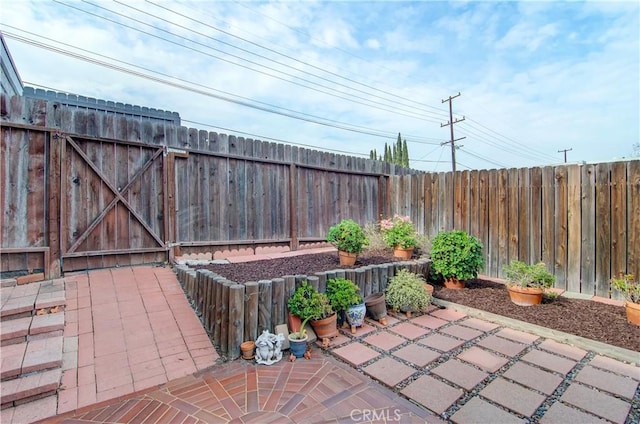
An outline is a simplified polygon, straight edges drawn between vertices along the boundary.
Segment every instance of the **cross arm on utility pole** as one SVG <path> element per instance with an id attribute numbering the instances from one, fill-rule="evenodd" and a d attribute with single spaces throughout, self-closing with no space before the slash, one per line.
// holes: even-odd
<path id="1" fill-rule="evenodd" d="M 456 118 L 454 121 L 452 111 L 452 100 L 457 97 L 461 95 L 460 91 L 457 95 L 453 96 L 449 96 L 448 99 L 443 99 L 442 103 L 449 102 L 449 111 L 450 119 L 447 123 L 443 124 L 441 122 L 441 128 L 446 126 L 450 126 L 450 141 L 442 144 L 451 143 L 452 165 L 452 170 L 455 174 L 456 170 L 456 163 L 455 152 L 456 148 L 455 146 L 455 142 L 463 138 L 455 139 L 454 134 L 454 124 L 461 122 L 465 120 L 464 116 L 460 119 Z"/>

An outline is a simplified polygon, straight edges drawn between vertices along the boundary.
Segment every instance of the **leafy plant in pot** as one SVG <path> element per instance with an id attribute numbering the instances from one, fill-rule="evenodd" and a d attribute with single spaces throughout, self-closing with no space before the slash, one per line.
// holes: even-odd
<path id="1" fill-rule="evenodd" d="M 540 304 L 544 294 L 544 290 L 551 287 L 555 281 L 555 276 L 547 270 L 545 263 L 541 262 L 530 265 L 516 259 L 503 267 L 503 272 L 507 281 L 508 290 L 512 302 L 521 306 L 528 306 Z"/>
<path id="2" fill-rule="evenodd" d="M 418 236 L 413 224 L 408 216 L 401 216 L 396 214 L 390 219 L 384 219 L 380 221 L 380 229 L 384 239 L 388 246 L 393 248 L 394 252 L 394 256 L 409 260 L 418 241 Z"/>
<path id="3" fill-rule="evenodd" d="M 610 282 L 612 288 L 620 292 L 625 299 L 625 309 L 628 322 L 640 326 L 640 281 L 634 281 L 634 276 L 631 274 L 621 275 L 618 277 L 612 278 Z"/>
<path id="4" fill-rule="evenodd" d="M 359 287 L 355 285 L 352 281 L 344 278 L 336 278 L 327 280 L 327 287 L 326 294 L 331 304 L 333 310 L 340 314 L 346 315 L 346 320 L 351 327 L 351 332 L 355 335 L 356 328 L 362 325 L 366 311 L 366 307 L 361 296 Z"/>
<path id="5" fill-rule="evenodd" d="M 409 318 L 412 313 L 424 310 L 431 303 L 431 296 L 427 291 L 425 287 L 425 280 L 421 275 L 412 273 L 405 269 L 401 269 L 396 275 L 391 278 L 385 294 L 386 301 L 393 309 L 405 312 Z"/>
<path id="6" fill-rule="evenodd" d="M 345 219 L 330 228 L 327 235 L 327 241 L 336 247 L 339 251 L 340 265 L 345 266 L 354 266 L 358 254 L 362 253 L 363 247 L 367 245 L 368 241 L 365 232 L 359 224 L 350 219 Z"/>
<path id="7" fill-rule="evenodd" d="M 292 327 L 292 332 L 289 336 L 289 340 L 305 340 L 306 345 L 305 323 L 310 322 L 316 334 L 320 338 L 327 339 L 334 336 L 337 331 L 336 321 L 337 316 L 333 310 L 327 297 L 324 293 L 318 293 L 307 281 L 303 281 L 288 301 L 287 305 L 290 313 L 299 316 L 302 322 L 298 330 Z"/>
<path id="8" fill-rule="evenodd" d="M 480 270 L 484 265 L 484 260 L 482 252 L 483 247 L 479 239 L 461 230 L 439 232 L 432 241 L 430 254 L 432 269 L 444 278 L 445 286 L 449 288 L 463 288 L 466 280 L 476 278 Z"/>

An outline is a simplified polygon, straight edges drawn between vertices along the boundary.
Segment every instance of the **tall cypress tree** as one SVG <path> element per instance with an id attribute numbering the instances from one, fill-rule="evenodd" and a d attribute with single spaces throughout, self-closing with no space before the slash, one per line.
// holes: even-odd
<path id="1" fill-rule="evenodd" d="M 404 139 L 403 142 L 403 166 L 407 167 L 408 169 L 409 165 L 409 159 L 408 148 L 406 139 Z"/>

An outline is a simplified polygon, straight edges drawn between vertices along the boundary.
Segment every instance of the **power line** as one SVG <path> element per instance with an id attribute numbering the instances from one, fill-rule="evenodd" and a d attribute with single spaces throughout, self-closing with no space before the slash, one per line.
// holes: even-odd
<path id="1" fill-rule="evenodd" d="M 16 35 L 6 31 L 2 33 L 12 39 L 90 63 L 170 86 L 247 107 L 287 117 L 325 126 L 384 138 L 391 138 L 392 133 L 351 124 L 320 117 L 289 109 L 215 89 L 215 88 L 200 84 L 129 63 L 107 56 L 92 52 L 41 36 L 39 37 L 92 54 L 149 72 L 207 89 L 222 94 L 217 94 L 166 80 L 92 58 Z M 414 143 L 435 145 L 435 142 L 422 142 L 413 140 Z M 37 35 L 23 30 L 19 30 L 33 35 Z M 9 25 L 3 24 L 4 26 L 17 29 Z M 242 100 L 234 99 L 228 96 L 232 96 Z"/>
<path id="2" fill-rule="evenodd" d="M 412 111 L 400 108 L 395 105 L 393 109 L 386 108 L 384 103 L 379 102 L 349 93 L 342 92 L 330 87 L 303 78 L 224 51 L 203 43 L 180 36 L 142 21 L 83 0 L 84 2 L 97 8 L 102 9 L 124 18 L 152 28 L 156 30 L 207 48 L 262 68 L 327 89 L 328 91 L 322 90 L 284 78 L 234 62 L 228 59 L 199 50 L 125 24 L 56 0 L 52 0 L 59 4 L 107 21 L 129 29 L 166 42 L 213 58 L 218 60 L 292 84 L 354 103 L 380 110 L 400 115 L 432 122 L 439 122 L 435 119 L 421 115 L 417 115 Z M 145 14 L 211 39 L 292 69 L 299 71 L 291 66 L 278 62 L 233 45 L 198 32 L 142 11 Z M 310 74 L 310 75 L 335 83 L 329 80 Z M 342 96 L 334 93 L 349 95 L 350 97 Z M 126 5 L 136 11 L 141 10 Z M 354 98 L 360 99 L 364 101 L 353 100 Z"/>

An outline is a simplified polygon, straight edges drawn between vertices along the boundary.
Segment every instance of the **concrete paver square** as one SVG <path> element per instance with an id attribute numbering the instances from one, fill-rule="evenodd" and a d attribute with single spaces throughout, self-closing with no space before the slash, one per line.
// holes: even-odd
<path id="1" fill-rule="evenodd" d="M 499 327 L 499 325 L 473 317 L 471 317 L 457 323 L 459 324 L 479 330 L 484 332 L 488 332 L 493 330 Z"/>
<path id="2" fill-rule="evenodd" d="M 549 372 L 522 362 L 517 362 L 502 375 L 521 384 L 549 395 L 553 393 L 562 381 L 562 378 Z"/>
<path id="3" fill-rule="evenodd" d="M 528 347 L 527 346 L 510 340 L 499 337 L 495 335 L 491 335 L 479 341 L 477 344 L 478 345 L 502 354 L 508 356 L 512 357 L 518 354 Z"/>
<path id="4" fill-rule="evenodd" d="M 540 366 L 540 367 L 566 375 L 576 365 L 575 361 L 542 351 L 534 349 L 522 356 L 521 360 Z"/>
<path id="5" fill-rule="evenodd" d="M 358 366 L 371 360 L 381 354 L 359 342 L 353 342 L 332 350 L 332 353 L 355 366 Z"/>
<path id="6" fill-rule="evenodd" d="M 467 315 L 461 312 L 455 311 L 451 309 L 439 309 L 429 313 L 433 316 L 447 321 L 456 321 L 461 319 L 467 316 Z"/>
<path id="7" fill-rule="evenodd" d="M 478 330 L 463 326 L 459 325 L 453 325 L 446 328 L 438 330 L 441 332 L 464 340 L 471 340 L 483 334 L 483 332 Z"/>
<path id="8" fill-rule="evenodd" d="M 596 355 L 589 364 L 592 366 L 600 368 L 622 375 L 630 377 L 637 381 L 640 381 L 640 366 L 636 366 L 624 363 L 614 359 L 600 355 Z"/>
<path id="9" fill-rule="evenodd" d="M 569 423 L 592 424 L 606 423 L 606 421 L 595 416 L 570 407 L 560 402 L 556 402 L 549 408 L 539 422 L 542 424 L 562 424 Z"/>
<path id="10" fill-rule="evenodd" d="M 424 366 L 440 357 L 441 355 L 440 353 L 426 347 L 423 347 L 417 344 L 411 344 L 405 347 L 404 347 L 393 353 L 393 355 L 397 357 L 405 360 L 412 363 L 419 367 L 424 367 Z"/>
<path id="11" fill-rule="evenodd" d="M 406 342 L 406 340 L 401 337 L 392 334 L 385 331 L 382 331 L 375 334 L 369 336 L 364 339 L 364 341 L 370 344 L 379 348 L 387 351 Z"/>
<path id="12" fill-rule="evenodd" d="M 491 372 L 495 372 L 509 361 L 505 358 L 501 357 L 477 347 L 474 346 L 460 353 L 457 357 L 480 367 Z"/>
<path id="13" fill-rule="evenodd" d="M 448 321 L 426 314 L 421 316 L 420 316 L 411 320 L 414 324 L 416 324 L 432 329 L 436 329 L 449 323 Z"/>
<path id="14" fill-rule="evenodd" d="M 561 355 L 577 361 L 580 361 L 588 352 L 577 347 L 558 342 L 551 339 L 547 339 L 538 345 L 538 349 L 543 349 L 553 353 Z"/>
<path id="15" fill-rule="evenodd" d="M 577 375 L 576 380 L 583 383 L 597 388 L 626 398 L 631 400 L 634 396 L 638 385 L 637 381 L 600 370 L 594 367 L 586 366 Z"/>
<path id="16" fill-rule="evenodd" d="M 436 333 L 432 333 L 423 339 L 419 340 L 418 343 L 441 351 L 447 352 L 456 348 L 464 344 L 464 341 L 456 338 L 446 336 Z"/>
<path id="17" fill-rule="evenodd" d="M 420 377 L 402 390 L 401 393 L 438 414 L 445 412 L 463 394 L 463 390 L 455 388 L 430 376 L 425 376 Z"/>
<path id="18" fill-rule="evenodd" d="M 504 328 L 499 331 L 495 334 L 501 337 L 505 338 L 525 344 L 531 344 L 540 338 L 539 336 L 532 334 L 512 329 L 508 328 Z"/>
<path id="19" fill-rule="evenodd" d="M 623 401 L 612 396 L 594 389 L 589 388 L 578 383 L 574 383 L 569 386 L 559 400 L 573 405 L 601 417 L 617 423 L 624 423 L 630 409 L 631 405 Z"/>
<path id="20" fill-rule="evenodd" d="M 416 370 L 390 357 L 385 357 L 363 368 L 364 372 L 381 382 L 389 386 L 393 387 L 416 372 Z"/>
<path id="21" fill-rule="evenodd" d="M 484 388 L 479 394 L 499 404 L 523 415 L 530 416 L 534 414 L 539 406 L 545 401 L 545 397 L 533 391 L 499 377 Z"/>
<path id="22" fill-rule="evenodd" d="M 410 340 L 414 340 L 430 332 L 430 330 L 427 330 L 422 327 L 412 324 L 408 322 L 405 322 L 389 328 L 389 331 L 396 333 Z"/>
<path id="23" fill-rule="evenodd" d="M 508 412 L 477 397 L 470 399 L 470 400 L 451 416 L 451 420 L 457 424 L 498 423 L 502 424 L 521 423 L 525 421 Z"/>
<path id="24" fill-rule="evenodd" d="M 456 359 L 451 359 L 434 368 L 431 372 L 462 387 L 467 390 L 470 391 L 478 384 L 486 378 L 489 374 L 475 368 Z"/>

